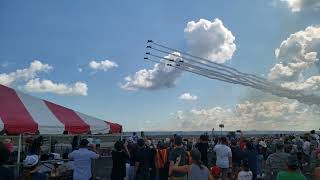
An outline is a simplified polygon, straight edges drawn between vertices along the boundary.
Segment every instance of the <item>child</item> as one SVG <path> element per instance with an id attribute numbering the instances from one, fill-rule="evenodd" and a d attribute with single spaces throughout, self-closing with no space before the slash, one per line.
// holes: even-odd
<path id="1" fill-rule="evenodd" d="M 237 180 L 252 180 L 253 175 L 251 171 L 249 169 L 248 163 L 247 161 L 243 161 L 242 163 L 241 170 L 238 174 L 238 176 Z"/>

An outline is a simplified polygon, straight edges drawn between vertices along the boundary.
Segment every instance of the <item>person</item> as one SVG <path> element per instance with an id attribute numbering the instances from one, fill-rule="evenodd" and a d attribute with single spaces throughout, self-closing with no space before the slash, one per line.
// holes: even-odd
<path id="1" fill-rule="evenodd" d="M 38 173 L 39 156 L 37 155 L 28 155 L 24 161 L 24 169 L 22 175 L 19 179 L 22 180 L 46 180 L 48 179 L 46 175 L 39 172 Z"/>
<path id="2" fill-rule="evenodd" d="M 202 157 L 201 161 L 202 161 L 204 165 L 208 167 L 208 152 L 209 146 L 208 141 L 209 137 L 206 135 L 201 135 L 200 138 L 200 142 L 195 145 L 197 146 L 195 146 L 201 153 L 201 159 Z"/>
<path id="3" fill-rule="evenodd" d="M 145 145 L 145 143 L 144 139 L 138 139 L 138 143 L 137 141 L 138 146 L 137 153 L 136 151 L 135 158 L 136 163 L 135 161 L 136 176 L 136 180 L 149 180 L 150 176 L 150 162 L 148 158 L 149 152 Z"/>
<path id="4" fill-rule="evenodd" d="M 132 137 L 133 142 L 136 143 L 137 143 L 137 142 L 139 138 L 136 132 L 133 132 Z"/>
<path id="5" fill-rule="evenodd" d="M 276 152 L 270 155 L 269 156 L 266 161 L 265 167 L 266 175 L 266 179 L 275 179 L 275 176 L 276 178 L 278 172 L 282 170 L 286 170 L 287 166 L 286 165 L 289 154 L 284 152 L 284 142 L 281 140 L 276 140 L 275 142 Z"/>
<path id="6" fill-rule="evenodd" d="M 149 179 L 151 180 L 155 180 L 156 178 L 156 161 L 155 163 L 156 157 L 156 153 L 157 153 L 155 148 L 150 138 L 149 140 L 148 138 L 146 146 L 148 152 L 148 156 L 150 168 L 150 175 Z"/>
<path id="7" fill-rule="evenodd" d="M 80 143 L 80 147 L 79 150 L 76 150 L 72 152 L 68 155 L 68 158 L 74 160 L 74 166 L 73 179 L 76 180 L 88 180 L 92 177 L 91 168 L 91 160 L 94 159 L 98 159 L 99 157 L 99 155 L 95 152 L 88 150 L 88 147 L 89 141 L 85 139 L 82 139 Z M 94 151 L 95 149 L 95 145 L 93 149 Z"/>
<path id="8" fill-rule="evenodd" d="M 241 171 L 238 173 L 237 180 L 252 180 L 253 178 L 253 174 L 251 170 L 250 172 L 249 165 L 248 161 L 244 160 L 242 163 L 241 167 Z"/>
<path id="9" fill-rule="evenodd" d="M 120 140 L 116 142 L 114 146 L 114 149 L 111 154 L 112 154 L 112 158 L 113 164 L 111 174 L 111 180 L 123 180 L 126 175 L 126 163 L 129 158 L 129 152 L 127 147 L 127 143 L 123 143 L 123 141 L 120 141 Z"/>
<path id="10" fill-rule="evenodd" d="M 285 171 L 280 171 L 277 175 L 276 180 L 307 180 L 307 179 L 300 171 L 299 166 L 299 162 L 296 156 L 297 155 L 291 155 L 288 157 L 287 164 L 287 170 Z"/>
<path id="11" fill-rule="evenodd" d="M 191 154 L 192 164 L 190 165 L 179 166 L 181 160 L 181 156 L 178 157 L 173 167 L 173 171 L 179 172 L 188 173 L 188 180 L 213 180 L 213 179 L 207 167 L 202 164 L 201 159 L 201 154 L 199 150 L 195 149 L 191 151 Z"/>
<path id="12" fill-rule="evenodd" d="M 187 154 L 184 148 L 183 147 L 182 141 L 182 137 L 177 135 L 176 136 L 174 139 L 174 148 L 170 151 L 169 158 L 169 163 L 170 161 L 169 168 L 169 174 L 170 180 L 186 180 L 187 178 L 187 173 L 185 172 L 179 172 L 173 171 L 173 168 L 175 164 L 176 159 L 180 156 L 181 157 L 180 159 L 179 166 L 183 166 L 188 164 L 187 161 Z"/>
<path id="13" fill-rule="evenodd" d="M 8 139 L 5 139 L 3 143 L 4 143 L 5 147 L 7 148 L 10 153 L 12 153 L 14 149 L 14 145 L 12 139 L 6 138 Z"/>
<path id="14" fill-rule="evenodd" d="M 168 173 L 169 169 L 168 168 L 168 150 L 164 143 L 159 141 L 156 154 L 156 166 L 158 170 L 159 176 L 159 180 L 167 180 L 168 178 Z"/>
<path id="15" fill-rule="evenodd" d="M 255 180 L 257 179 L 257 175 L 258 157 L 258 153 L 255 149 L 252 142 L 250 141 L 248 141 L 246 145 L 246 147 L 244 153 L 244 159 L 246 159 L 248 164 L 248 166 L 252 173 L 252 179 Z"/>
<path id="16" fill-rule="evenodd" d="M 6 167 L 4 167 L 4 165 L 8 160 L 10 153 L 9 151 L 1 141 L 0 143 L 0 179 L 7 180 L 14 180 L 14 175 L 13 171 L 12 171 Z"/>
<path id="17" fill-rule="evenodd" d="M 233 174 L 237 174 L 239 171 L 241 166 L 241 162 L 243 158 L 243 154 L 242 150 L 241 150 L 239 145 L 237 144 L 237 140 L 235 139 L 234 138 L 231 142 L 231 148 L 230 146 L 232 153 L 232 162 Z"/>
<path id="18" fill-rule="evenodd" d="M 220 138 L 221 144 L 216 145 L 213 150 L 215 151 L 217 160 L 216 161 L 216 165 L 220 167 L 222 170 L 222 179 L 226 179 L 229 168 L 233 167 L 232 166 L 232 154 L 231 149 L 232 148 L 228 147 L 228 142 L 225 136 Z"/>

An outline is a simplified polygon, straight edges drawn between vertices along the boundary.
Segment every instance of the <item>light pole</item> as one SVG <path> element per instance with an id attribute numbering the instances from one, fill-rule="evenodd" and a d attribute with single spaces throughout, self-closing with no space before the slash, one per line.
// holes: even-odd
<path id="1" fill-rule="evenodd" d="M 221 138 L 222 136 L 222 129 L 224 128 L 224 124 L 219 124 L 219 126 L 221 129 Z"/>
<path id="2" fill-rule="evenodd" d="M 212 128 L 212 141 L 214 137 L 214 128 Z"/>

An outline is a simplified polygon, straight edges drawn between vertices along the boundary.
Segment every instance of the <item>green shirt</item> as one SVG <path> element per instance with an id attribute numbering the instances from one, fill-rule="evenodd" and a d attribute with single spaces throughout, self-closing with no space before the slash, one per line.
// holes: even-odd
<path id="1" fill-rule="evenodd" d="M 277 175 L 276 180 L 307 180 L 307 179 L 302 173 L 298 172 L 292 172 L 284 171 L 280 171 Z"/>

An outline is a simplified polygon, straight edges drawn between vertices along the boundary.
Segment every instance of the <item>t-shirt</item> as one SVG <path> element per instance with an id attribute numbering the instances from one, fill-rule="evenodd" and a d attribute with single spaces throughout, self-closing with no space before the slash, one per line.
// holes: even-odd
<path id="1" fill-rule="evenodd" d="M 252 180 L 253 175 L 251 171 L 240 171 L 238 175 L 238 176 L 237 180 Z"/>
<path id="2" fill-rule="evenodd" d="M 144 148 L 139 148 L 135 154 L 135 161 L 139 163 L 138 172 L 138 173 L 142 171 L 149 170 L 150 166 L 149 154 L 149 150 L 147 148 L 143 147 Z"/>
<path id="3" fill-rule="evenodd" d="M 196 148 L 200 151 L 201 155 L 201 158 L 202 162 L 206 164 L 207 165 L 208 158 L 207 154 L 209 146 L 208 143 L 203 143 L 205 142 L 196 144 Z"/>
<path id="4" fill-rule="evenodd" d="M 126 175 L 126 163 L 129 157 L 124 151 L 112 151 L 112 158 L 113 162 L 112 171 L 111 175 L 112 179 L 123 179 Z"/>
<path id="5" fill-rule="evenodd" d="M 277 176 L 276 179 L 277 180 L 307 180 L 307 179 L 302 173 L 298 172 L 292 172 L 284 171 L 280 171 Z"/>
<path id="6" fill-rule="evenodd" d="M 187 154 L 185 150 L 181 147 L 176 147 L 178 148 L 175 148 L 170 151 L 169 158 L 170 161 L 176 162 L 177 157 L 181 156 L 181 158 L 179 166 L 187 165 Z M 187 173 L 182 173 L 173 171 L 171 175 L 171 176 L 176 177 L 181 177 L 186 176 Z"/>
<path id="7" fill-rule="evenodd" d="M 229 157 L 232 157 L 232 153 L 230 147 L 229 147 L 225 145 L 224 145 L 219 144 L 214 147 L 214 152 L 215 150 L 217 159 L 216 161 L 216 165 L 220 167 L 221 168 L 229 168 Z"/>
<path id="8" fill-rule="evenodd" d="M 1 165 L 0 166 L 0 180 L 14 180 L 14 175 L 13 171 L 12 171 L 9 169 Z"/>
<path id="9" fill-rule="evenodd" d="M 96 159 L 100 156 L 99 155 L 92 151 L 90 151 L 86 148 L 81 148 L 78 150 L 76 150 L 69 154 L 69 158 L 74 160 L 74 166 L 73 179 L 76 180 L 87 180 L 91 178 L 92 177 L 91 170 L 91 161 L 92 159 Z"/>

